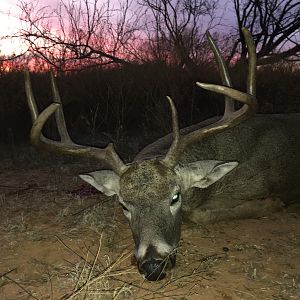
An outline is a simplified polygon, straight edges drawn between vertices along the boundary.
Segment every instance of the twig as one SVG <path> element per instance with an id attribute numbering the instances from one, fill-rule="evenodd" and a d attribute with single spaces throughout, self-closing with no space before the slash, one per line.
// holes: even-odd
<path id="1" fill-rule="evenodd" d="M 75 286 L 74 290 L 75 292 L 78 288 L 80 281 L 82 275 L 85 269 L 87 264 L 88 264 L 88 257 L 89 251 L 87 251 L 86 258 L 84 261 L 84 264 L 82 268 L 77 281 Z"/>
<path id="2" fill-rule="evenodd" d="M 15 284 L 20 288 L 27 294 L 34 299 L 39 300 L 40 300 L 39 298 L 35 297 L 32 293 L 27 290 L 20 284 L 16 281 L 6 275 L 2 276 L 6 278 Z"/>
<path id="3" fill-rule="evenodd" d="M 119 258 L 112 264 L 102 273 L 90 280 L 88 280 L 80 287 L 72 293 L 73 294 L 63 296 L 60 300 L 68 300 L 72 299 L 79 294 L 86 288 L 91 285 L 95 282 L 101 279 L 106 276 L 108 277 L 113 276 L 120 275 L 124 274 L 124 272 L 120 272 L 116 274 L 108 274 L 117 264 L 121 264 L 124 260 L 128 259 L 128 258 L 131 254 L 131 252 L 126 254 L 121 254 Z M 101 243 L 100 243 L 93 265 L 94 266 L 98 258 L 99 252 L 100 254 Z"/>
<path id="4" fill-rule="evenodd" d="M 79 254 L 77 253 L 69 246 L 62 240 L 61 240 L 59 236 L 55 235 L 54 234 L 55 239 L 56 237 L 58 241 L 66 248 L 72 253 L 79 257 L 81 259 L 85 261 L 85 258 Z"/>
<path id="5" fill-rule="evenodd" d="M 5 277 L 12 272 L 16 270 L 16 268 L 13 269 L 8 271 L 2 274 L 0 274 L 0 278 L 3 277 Z"/>

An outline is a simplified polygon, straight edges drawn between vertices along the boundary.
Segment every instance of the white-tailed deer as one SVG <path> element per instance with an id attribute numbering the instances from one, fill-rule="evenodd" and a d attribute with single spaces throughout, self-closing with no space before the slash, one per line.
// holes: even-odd
<path id="1" fill-rule="evenodd" d="M 109 165 L 112 170 L 102 170 L 79 176 L 84 180 L 108 196 L 116 194 L 131 227 L 135 245 L 135 253 L 140 273 L 150 280 L 158 280 L 164 278 L 167 267 L 175 265 L 175 251 L 179 241 L 181 222 L 183 213 L 196 222 L 208 222 L 222 220 L 226 218 L 253 217 L 260 216 L 277 208 L 281 202 L 269 200 L 280 198 L 283 202 L 300 196 L 300 114 L 282 115 L 254 115 L 256 104 L 255 92 L 256 82 L 256 58 L 255 49 L 251 35 L 247 29 L 242 29 L 247 43 L 249 63 L 248 71 L 247 94 L 232 88 L 228 71 L 216 45 L 208 34 L 209 41 L 219 66 L 223 86 L 196 82 L 199 87 L 225 95 L 226 102 L 224 115 L 220 118 L 214 118 L 193 126 L 179 130 L 176 108 L 171 98 L 167 97 L 172 113 L 173 134 L 164 137 L 143 149 L 132 163 L 125 165 L 113 148 L 112 143 L 103 149 L 79 145 L 72 142 L 66 128 L 60 97 L 52 74 L 51 79 L 54 102 L 39 114 L 32 91 L 28 70 L 25 74 L 25 83 L 28 102 L 33 122 L 31 133 L 31 142 L 36 147 L 60 153 L 94 158 Z M 44 124 L 54 112 L 61 141 L 50 140 L 42 134 Z M 235 111 L 233 99 L 243 104 L 241 108 Z"/>

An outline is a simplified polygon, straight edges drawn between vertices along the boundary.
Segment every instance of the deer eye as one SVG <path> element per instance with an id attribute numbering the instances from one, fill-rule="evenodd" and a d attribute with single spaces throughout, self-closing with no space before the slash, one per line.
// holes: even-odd
<path id="1" fill-rule="evenodd" d="M 177 192 L 177 193 L 173 195 L 172 199 L 171 204 L 172 205 L 176 204 L 179 200 L 180 198 L 180 192 Z"/>

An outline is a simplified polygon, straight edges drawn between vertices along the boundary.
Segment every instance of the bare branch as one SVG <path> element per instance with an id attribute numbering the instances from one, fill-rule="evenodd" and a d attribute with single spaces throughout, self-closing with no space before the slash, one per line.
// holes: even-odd
<path id="1" fill-rule="evenodd" d="M 91 64 L 95 65 L 120 64 L 130 64 L 130 55 L 127 51 L 126 44 L 135 42 L 135 35 L 138 29 L 137 22 L 138 18 L 138 14 L 133 14 L 131 10 L 132 1 L 120 1 L 119 5 L 112 6 L 109 0 L 105 2 L 98 0 L 88 1 L 90 0 L 76 1 L 59 0 L 57 8 L 53 9 L 48 6 L 40 7 L 37 1 L 21 0 L 19 6 L 21 13 L 20 19 L 23 24 L 23 28 L 18 33 L 18 37 L 22 39 L 28 46 L 29 52 L 35 57 L 44 61 L 48 64 L 56 69 L 61 71 L 78 67 L 83 68 Z"/>
<path id="2" fill-rule="evenodd" d="M 300 2 L 295 0 L 287 0 L 283 1 L 271 0 L 256 1 L 252 0 L 233 0 L 238 28 L 238 34 L 237 43 L 234 43 L 229 59 L 230 60 L 236 55 L 238 48 L 238 43 L 240 46 L 240 54 L 242 59 L 245 60 L 247 51 L 245 41 L 241 32 L 243 26 L 248 28 L 252 33 L 256 47 L 258 60 L 258 65 L 278 62 L 283 59 L 299 54 L 300 22 Z"/>
<path id="3" fill-rule="evenodd" d="M 180 66 L 185 66 L 193 68 L 196 63 L 197 54 L 203 34 L 202 28 L 205 22 L 207 27 L 211 24 L 215 14 L 217 0 L 212 1 L 202 0 L 140 0 L 140 5 L 145 7 L 149 21 L 146 29 L 148 30 L 147 34 L 149 38 L 149 44 L 154 57 L 163 58 L 169 62 L 175 63 Z"/>

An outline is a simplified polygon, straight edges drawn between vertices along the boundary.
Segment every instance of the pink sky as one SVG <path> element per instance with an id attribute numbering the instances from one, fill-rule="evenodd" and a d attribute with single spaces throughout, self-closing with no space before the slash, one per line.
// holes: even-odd
<path id="1" fill-rule="evenodd" d="M 4 36 L 13 32 L 14 32 L 19 25 L 19 21 L 17 20 L 18 19 L 12 16 L 16 14 L 16 6 L 17 0 L 1 0 L 0 13 L 0 36 Z M 20 44 L 16 41 L 0 40 L 0 54 L 9 54 L 13 52 L 16 48 L 20 47 Z"/>
<path id="2" fill-rule="evenodd" d="M 0 11 L 0 37 L 12 34 L 22 27 L 18 17 L 20 13 L 20 10 L 17 5 L 19 1 L 17 0 L 1 0 Z M 17 54 L 22 52 L 26 48 L 16 39 L 14 40 L 0 40 L 0 54 L 8 55 L 13 53 Z M 40 0 L 39 3 L 42 7 L 48 5 L 55 7 L 58 1 L 59 0 Z"/>
<path id="3" fill-rule="evenodd" d="M 16 32 L 21 28 L 21 24 L 18 18 L 20 14 L 20 10 L 17 5 L 20 0 L 1 0 L 0 11 L 0 37 L 12 34 Z M 0 54 L 8 55 L 13 53 L 18 54 L 24 51 L 25 47 L 16 39 L 12 40 L 0 40 Z M 226 10 L 226 18 L 222 21 L 228 24 L 232 23 L 232 13 L 230 13 L 230 8 L 229 1 L 221 0 L 219 4 L 220 10 L 221 15 L 224 11 L 224 6 Z M 57 4 L 59 0 L 39 0 L 38 2 L 39 6 L 46 6 L 48 5 L 54 8 Z M 222 5 L 222 3 L 226 3 L 229 5 Z M 224 27 L 218 29 L 220 30 L 224 30 Z"/>

